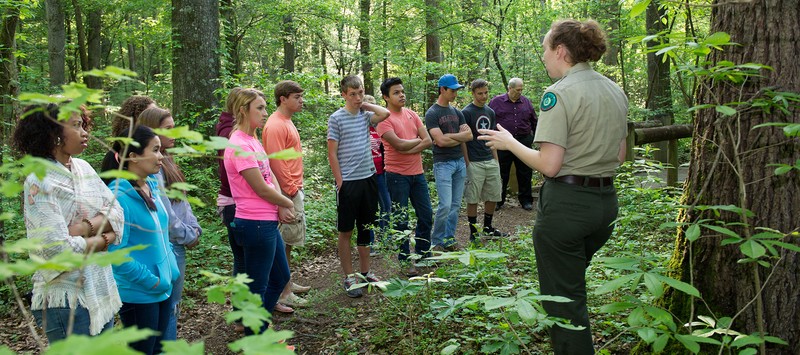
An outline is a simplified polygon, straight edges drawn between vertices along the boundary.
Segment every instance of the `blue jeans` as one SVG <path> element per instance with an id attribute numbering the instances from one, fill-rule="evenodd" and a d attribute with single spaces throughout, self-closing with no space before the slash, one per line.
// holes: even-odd
<path id="1" fill-rule="evenodd" d="M 140 352 L 147 354 L 160 354 L 162 351 L 162 345 L 163 335 L 166 331 L 170 313 L 170 300 L 166 299 L 158 303 L 137 304 L 124 302 L 119 312 L 120 319 L 125 327 L 134 327 L 151 329 L 159 332 L 159 334 L 130 344 L 130 347 Z"/>
<path id="2" fill-rule="evenodd" d="M 455 234 L 461 202 L 465 186 L 466 174 L 466 166 L 462 157 L 458 159 L 435 163 L 433 166 L 435 181 L 438 195 L 438 204 L 432 234 L 432 245 L 446 247 L 455 244 Z"/>
<path id="3" fill-rule="evenodd" d="M 408 204 L 409 198 L 417 217 L 417 222 L 415 234 L 416 243 L 415 248 L 415 253 L 424 257 L 429 256 L 430 242 L 432 223 L 432 209 L 428 187 L 424 174 L 414 175 L 403 175 L 390 172 L 386 172 L 387 187 L 393 204 L 395 226 L 394 230 L 403 231 L 408 230 L 409 219 L 408 214 Z M 398 257 L 400 261 L 407 260 L 410 253 L 409 239 L 404 239 Z"/>
<path id="4" fill-rule="evenodd" d="M 177 340 L 177 320 L 179 316 L 179 304 L 182 298 L 182 295 L 185 278 L 186 256 L 186 246 L 173 244 L 173 246 L 177 262 L 180 272 L 180 276 L 177 281 L 173 283 L 172 293 L 169 299 L 172 311 L 170 313 L 169 321 L 167 329 L 163 337 L 164 340 Z"/>
<path id="5" fill-rule="evenodd" d="M 234 238 L 236 243 L 242 247 L 244 269 L 249 278 L 253 280 L 248 286 L 251 292 L 261 297 L 264 309 L 272 313 L 282 291 L 290 279 L 290 271 L 282 239 L 278 227 L 278 221 L 263 221 L 234 218 Z M 265 331 L 269 325 L 265 323 L 261 328 L 261 332 Z M 245 329 L 245 335 L 252 335 L 249 327 Z"/>
<path id="6" fill-rule="evenodd" d="M 43 328 L 50 344 L 66 338 L 70 314 L 70 307 L 52 307 L 45 310 L 33 310 L 32 313 L 38 325 Z M 71 334 L 90 335 L 90 316 L 88 311 L 85 307 L 78 306 L 75 311 L 74 316 L 72 332 Z M 104 326 L 103 331 L 107 331 L 113 327 L 113 319 Z"/>
<path id="7" fill-rule="evenodd" d="M 391 203 L 392 203 L 387 186 L 386 177 L 386 173 L 381 174 L 375 174 L 376 178 L 378 191 L 378 198 L 380 213 L 380 217 L 378 221 L 379 230 L 383 235 L 388 227 L 389 219 L 388 217 L 391 212 Z M 370 228 L 370 245 L 375 242 L 375 232 Z"/>
<path id="8" fill-rule="evenodd" d="M 234 238 L 234 228 L 232 227 L 232 223 L 235 217 L 236 205 L 229 205 L 222 208 L 221 214 L 223 225 L 226 227 L 229 245 L 232 251 L 233 258 L 232 273 L 231 271 L 232 276 L 236 276 L 237 274 L 244 273 L 243 252 L 241 245 L 237 244 Z"/>

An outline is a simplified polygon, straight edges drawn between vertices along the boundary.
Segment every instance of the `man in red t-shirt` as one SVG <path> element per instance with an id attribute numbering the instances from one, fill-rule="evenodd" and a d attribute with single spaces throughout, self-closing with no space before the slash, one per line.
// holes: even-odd
<path id="1" fill-rule="evenodd" d="M 408 229 L 408 218 L 407 207 L 410 200 L 417 216 L 415 253 L 422 257 L 429 256 L 432 224 L 433 217 L 428 184 L 423 172 L 421 152 L 431 146 L 431 139 L 424 125 L 418 115 L 410 109 L 405 108 L 405 92 L 400 78 L 389 78 L 382 83 L 380 89 L 391 115 L 377 126 L 377 131 L 384 143 L 384 160 L 386 180 L 392 204 L 398 208 L 393 211 L 396 230 L 403 231 Z M 398 258 L 401 262 L 409 259 L 410 253 L 409 240 L 404 240 Z M 417 275 L 413 259 L 408 272 L 409 276 Z"/>

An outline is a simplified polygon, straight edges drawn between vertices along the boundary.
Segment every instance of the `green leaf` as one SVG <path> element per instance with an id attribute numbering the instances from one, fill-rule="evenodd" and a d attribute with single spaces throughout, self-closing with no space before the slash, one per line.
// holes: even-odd
<path id="1" fill-rule="evenodd" d="M 139 180 L 139 176 L 127 170 L 121 170 L 115 169 L 113 170 L 109 170 L 102 172 L 98 174 L 100 178 L 107 179 L 116 179 L 135 180 Z M 112 189 L 112 192 L 117 192 Z"/>
<path id="2" fill-rule="evenodd" d="M 752 335 L 743 335 L 735 338 L 733 342 L 730 345 L 734 347 L 741 347 L 750 345 L 761 344 L 765 340 L 758 336 Z"/>
<path id="3" fill-rule="evenodd" d="M 758 354 L 758 350 L 754 348 L 745 348 L 738 353 L 738 355 L 754 355 Z"/>
<path id="4" fill-rule="evenodd" d="M 686 239 L 692 242 L 696 241 L 700 236 L 701 234 L 699 225 L 695 224 L 692 224 L 686 231 Z"/>
<path id="5" fill-rule="evenodd" d="M 695 354 L 699 353 L 700 349 L 700 345 L 694 340 L 692 336 L 680 334 L 674 334 L 675 338 L 688 350 Z"/>
<path id="6" fill-rule="evenodd" d="M 204 343 L 201 341 L 197 343 L 190 344 L 184 339 L 179 339 L 175 341 L 162 341 L 163 349 L 162 354 L 167 355 L 184 355 L 182 354 L 191 355 L 204 355 Z"/>
<path id="7" fill-rule="evenodd" d="M 774 175 L 781 175 L 789 173 L 795 167 L 793 166 L 786 165 L 782 165 L 780 166 L 774 170 Z"/>
<path id="8" fill-rule="evenodd" d="M 449 355 L 453 354 L 459 349 L 460 345 L 461 344 L 450 344 L 441 350 L 440 354 L 443 355 Z"/>
<path id="9" fill-rule="evenodd" d="M 538 314 L 536 310 L 527 300 L 523 299 L 518 299 L 515 303 L 515 309 L 522 319 L 528 321 L 536 318 Z"/>
<path id="10" fill-rule="evenodd" d="M 657 278 L 671 287 L 676 289 L 689 295 L 700 298 L 700 292 L 693 286 L 689 284 L 666 276 L 660 275 L 656 275 Z"/>
<path id="11" fill-rule="evenodd" d="M 646 287 L 651 294 L 656 297 L 661 297 L 664 291 L 662 282 L 659 281 L 655 274 L 648 273 L 644 273 L 644 282 Z"/>
<path id="12" fill-rule="evenodd" d="M 285 160 L 290 160 L 300 158 L 302 157 L 302 153 L 297 151 L 292 148 L 288 148 L 268 155 L 268 159 Z"/>
<path id="13" fill-rule="evenodd" d="M 642 0 L 642 1 L 635 3 L 632 8 L 630 13 L 629 14 L 629 18 L 633 19 L 634 18 L 638 16 L 646 10 L 649 5 L 651 1 L 652 0 Z"/>
<path id="14" fill-rule="evenodd" d="M 764 338 L 767 342 L 779 344 L 784 345 L 789 345 L 789 343 L 780 338 L 773 336 L 765 336 Z"/>
<path id="15" fill-rule="evenodd" d="M 669 338 L 668 334 L 662 334 L 657 338 L 653 344 L 653 348 L 656 353 L 659 353 L 663 351 L 666 346 L 668 342 Z"/>
<path id="16" fill-rule="evenodd" d="M 270 328 L 262 334 L 247 336 L 227 345 L 232 351 L 237 352 L 241 351 L 249 355 L 287 355 L 294 354 L 294 351 L 286 349 L 286 344 L 278 343 L 291 337 L 293 332 L 284 330 L 276 332 Z"/>
<path id="17" fill-rule="evenodd" d="M 629 302 L 614 302 L 616 303 L 607 304 L 600 307 L 600 312 L 607 313 L 614 313 L 630 309 L 636 306 L 636 304 Z"/>
<path id="18" fill-rule="evenodd" d="M 753 259 L 757 259 L 766 254 L 766 250 L 762 244 L 755 240 L 748 240 L 740 245 L 740 249 L 743 254 Z"/>
<path id="19" fill-rule="evenodd" d="M 652 343 L 656 340 L 657 336 L 657 334 L 655 330 L 651 328 L 642 328 L 638 330 L 637 329 L 637 333 L 641 339 L 642 339 L 648 344 Z"/>
<path id="20" fill-rule="evenodd" d="M 97 336 L 92 337 L 83 335 L 72 335 L 63 340 L 52 343 L 45 353 L 46 354 L 107 355 L 107 354 L 124 355 L 141 354 L 126 345 L 141 340 L 158 333 L 149 329 L 139 329 L 131 327 L 103 332 Z"/>
<path id="21" fill-rule="evenodd" d="M 708 229 L 710 229 L 714 231 L 731 237 L 741 238 L 738 234 L 734 232 L 727 228 L 714 225 L 704 224 L 702 224 L 702 226 Z"/>
<path id="22" fill-rule="evenodd" d="M 705 38 L 703 42 L 710 45 L 722 45 L 730 43 L 730 35 L 724 32 L 717 32 L 712 34 Z"/>
<path id="23" fill-rule="evenodd" d="M 642 275 L 642 273 L 633 273 L 635 274 L 626 275 L 610 281 L 605 283 L 599 287 L 593 292 L 598 295 L 607 293 L 612 292 L 618 289 L 632 281 L 639 279 Z"/>
<path id="24" fill-rule="evenodd" d="M 515 297 L 491 297 L 484 302 L 485 308 L 488 311 L 503 307 L 507 307 L 515 303 Z"/>
<path id="25" fill-rule="evenodd" d="M 726 116 L 731 116 L 735 115 L 737 111 L 733 108 L 725 105 L 718 105 L 714 107 L 716 111 Z"/>
<path id="26" fill-rule="evenodd" d="M 769 243 L 783 248 L 786 249 L 797 252 L 800 252 L 800 246 L 794 244 L 778 241 L 770 241 Z"/>
<path id="27" fill-rule="evenodd" d="M 190 141 L 197 142 L 203 141 L 203 135 L 199 132 L 193 131 L 187 126 L 180 126 L 170 129 L 166 129 L 158 128 L 152 129 L 156 134 L 175 139 L 186 139 Z"/>

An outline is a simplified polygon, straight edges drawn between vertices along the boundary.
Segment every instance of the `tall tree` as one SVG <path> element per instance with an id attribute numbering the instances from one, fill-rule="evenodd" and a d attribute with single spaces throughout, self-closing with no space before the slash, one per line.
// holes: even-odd
<path id="1" fill-rule="evenodd" d="M 6 141 L 8 127 L 12 126 L 13 121 L 17 116 L 17 104 L 14 99 L 19 93 L 19 82 L 16 57 L 16 31 L 20 16 L 19 8 L 15 6 L 9 6 L 2 12 L 2 22 L 0 22 L 0 91 L 0 116 L 5 122 L 0 122 L 0 144 L 5 145 Z M 0 219 L 0 245 L 4 244 L 5 232 L 5 228 L 4 219 Z M 3 153 L 5 149 L 0 149 L 0 163 L 4 160 Z M 3 214 L 3 204 L 0 202 L 0 215 Z"/>
<path id="2" fill-rule="evenodd" d="M 666 54 L 657 54 L 655 50 L 650 50 L 647 55 L 648 93 L 646 99 L 646 108 L 652 113 L 651 120 L 659 121 L 663 125 L 671 125 L 675 121 L 672 109 L 672 103 L 670 79 L 670 62 L 665 58 Z M 648 35 L 664 35 L 667 30 L 666 21 L 667 17 L 665 9 L 658 0 L 652 0 L 646 10 L 646 27 Z M 677 141 L 661 142 L 653 144 L 659 149 L 654 157 L 661 162 L 666 163 L 670 161 L 669 156 L 674 155 L 677 159 Z M 656 40 L 648 42 L 648 47 L 655 47 L 662 43 Z M 677 177 L 677 168 L 674 167 L 668 171 Z M 667 179 L 673 181 L 677 179 Z"/>
<path id="3" fill-rule="evenodd" d="M 681 219 L 690 223 L 703 218 L 714 218 L 741 224 L 728 225 L 751 243 L 758 227 L 768 227 L 787 233 L 799 231 L 800 222 L 800 174 L 796 171 L 777 176 L 770 164 L 776 163 L 793 165 L 800 156 L 800 139 L 786 137 L 780 128 L 769 127 L 753 128 L 760 124 L 770 122 L 800 123 L 800 108 L 795 104 L 786 114 L 776 109 L 767 113 L 752 104 L 765 99 L 771 103 L 770 89 L 798 93 L 800 89 L 800 0 L 756 0 L 749 2 L 713 1 L 711 32 L 721 31 L 731 35 L 731 41 L 739 44 L 711 54 L 707 60 L 715 64 L 727 61 L 734 63 L 760 63 L 770 66 L 775 70 L 760 70 L 761 76 L 735 83 L 709 79 L 703 82 L 697 96 L 697 103 L 740 103 L 734 115 L 726 116 L 712 108 L 698 111 L 695 122 L 690 170 L 687 181 L 685 198 L 688 205 L 735 205 L 751 210 L 754 215 L 739 213 L 722 213 L 720 217 L 700 209 L 687 209 Z M 673 313 L 685 317 L 693 311 L 695 315 L 733 316 L 744 310 L 734 321 L 734 329 L 748 333 L 763 331 L 789 342 L 789 346 L 770 346 L 768 354 L 800 354 L 800 254 L 782 248 L 777 258 L 765 259 L 773 265 L 764 268 L 753 262 L 737 262 L 744 257 L 739 244 L 720 246 L 724 237 L 711 230 L 703 230 L 702 237 L 689 244 L 685 233 L 679 233 L 672 262 L 684 282 L 692 280 L 705 299 L 702 304 L 679 293 L 671 293 L 666 300 Z M 800 245 L 795 238 L 785 240 Z"/>
<path id="4" fill-rule="evenodd" d="M 238 31 L 238 22 L 233 0 L 222 0 L 220 3 L 220 15 L 223 21 L 224 44 L 229 57 L 226 63 L 226 68 L 229 75 L 235 75 L 241 73 L 240 47 L 240 43 L 242 36 L 239 36 Z"/>
<path id="5" fill-rule="evenodd" d="M 294 38 L 296 31 L 292 16 L 293 15 L 285 15 L 283 18 L 283 24 L 282 39 L 284 52 L 283 65 L 283 69 L 287 72 L 295 72 L 296 54 L 296 50 Z"/>
<path id="6" fill-rule="evenodd" d="M 433 69 L 431 63 L 442 63 L 443 58 L 441 52 L 440 38 L 438 32 L 439 23 L 438 19 L 439 7 L 439 0 L 425 0 L 425 15 L 426 33 L 425 37 L 426 41 L 426 60 L 429 64 L 426 73 L 426 88 L 437 79 L 437 74 Z M 436 85 L 434 83 L 433 90 L 429 89 L 427 99 L 426 106 L 433 104 L 438 96 L 438 90 L 435 90 Z"/>
<path id="7" fill-rule="evenodd" d="M 215 0 L 172 0 L 173 68 L 172 72 L 173 84 L 173 113 L 178 120 L 187 118 L 189 113 L 199 114 L 197 119 L 194 123 L 195 128 L 201 121 L 212 119 L 213 113 L 209 110 L 217 105 L 217 100 L 214 95 L 215 90 L 219 88 L 220 64 L 218 53 L 219 37 L 219 2 Z"/>
<path id="8" fill-rule="evenodd" d="M 58 86 L 65 83 L 65 53 L 66 33 L 65 14 L 64 9 L 60 0 L 46 0 L 45 5 L 47 24 L 48 51 L 50 78 L 50 82 L 52 86 Z"/>
<path id="9" fill-rule="evenodd" d="M 359 42 L 361 58 L 361 69 L 363 74 L 365 94 L 374 95 L 374 87 L 372 77 L 372 69 L 373 65 L 370 53 L 370 37 L 369 39 L 370 30 L 369 26 L 370 20 L 370 14 L 371 0 L 360 0 Z"/>
<path id="10" fill-rule="evenodd" d="M 101 47 L 102 33 L 102 11 L 98 5 L 94 4 L 92 8 L 88 9 L 88 34 L 87 49 L 88 69 L 101 68 L 102 49 Z M 91 88 L 102 88 L 102 79 L 97 77 L 89 76 L 84 78 L 87 86 Z"/>

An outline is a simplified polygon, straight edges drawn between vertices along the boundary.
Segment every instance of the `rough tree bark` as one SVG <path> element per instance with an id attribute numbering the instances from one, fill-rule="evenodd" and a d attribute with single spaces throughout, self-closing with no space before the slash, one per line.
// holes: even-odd
<path id="1" fill-rule="evenodd" d="M 47 22 L 48 52 L 50 79 L 51 86 L 59 86 L 65 83 L 65 45 L 66 41 L 65 22 L 65 15 L 61 0 L 45 0 L 45 6 Z"/>
<path id="2" fill-rule="evenodd" d="M 282 37 L 284 53 L 283 62 L 283 68 L 285 72 L 295 72 L 296 50 L 294 38 L 296 31 L 294 25 L 293 20 L 291 15 L 285 15 L 283 19 L 283 30 Z"/>
<path id="3" fill-rule="evenodd" d="M 101 67 L 102 50 L 101 46 L 102 34 L 102 12 L 98 5 L 94 4 L 94 8 L 88 9 L 88 21 L 87 52 L 88 66 L 89 70 Z M 84 79 L 89 88 L 102 88 L 102 79 L 97 77 L 89 76 Z"/>
<path id="4" fill-rule="evenodd" d="M 671 125 L 674 121 L 672 106 L 670 76 L 670 62 L 665 60 L 665 54 L 658 55 L 654 52 L 649 52 L 647 57 L 648 91 L 646 102 L 646 107 L 653 115 L 648 119 L 660 121 L 663 126 Z M 660 6 L 660 1 L 655 0 L 650 2 L 646 11 L 646 26 L 648 35 L 662 33 L 668 28 L 661 19 L 666 19 L 666 9 Z M 677 157 L 677 150 L 670 151 L 668 142 L 659 142 L 654 144 L 659 149 L 655 154 L 655 159 L 663 163 L 669 163 L 670 153 Z M 648 47 L 658 46 L 660 41 L 649 41 Z M 670 169 L 668 173 L 673 173 L 677 179 L 676 169 Z"/>
<path id="5" fill-rule="evenodd" d="M 752 128 L 764 122 L 787 122 L 800 123 L 800 109 L 795 105 L 787 116 L 776 109 L 769 114 L 755 108 L 741 109 L 735 116 L 722 116 L 712 108 L 698 112 L 695 122 L 690 168 L 685 193 L 686 204 L 742 206 L 753 211 L 755 216 L 747 220 L 752 234 L 754 227 L 769 227 L 788 233 L 800 229 L 800 175 L 796 171 L 775 177 L 771 163 L 793 164 L 800 156 L 800 141 L 796 138 L 788 139 L 779 128 Z M 762 291 L 764 329 L 768 334 L 785 339 L 791 346 L 768 345 L 768 354 L 800 354 L 800 254 L 781 250 L 780 259 L 769 260 L 774 267 L 759 267 L 756 273 L 752 263 L 742 264 L 736 262 L 744 257 L 737 246 L 719 246 L 723 236 L 704 233 L 702 237 L 690 246 L 682 232 L 678 235 L 676 247 L 671 263 L 684 281 L 692 280 L 716 316 L 734 316 L 741 308 L 746 310 L 735 320 L 734 329 L 748 334 L 760 331 L 756 303 L 748 304 L 755 296 L 757 279 L 766 286 Z M 782 91 L 800 92 L 800 0 L 756 0 L 749 2 L 716 1 L 712 11 L 711 32 L 723 31 L 731 35 L 731 41 L 739 44 L 712 53 L 708 59 L 714 64 L 726 60 L 736 63 L 761 63 L 774 67 L 773 71 L 761 70 L 762 78 L 750 78 L 744 85 L 705 81 L 697 95 L 697 103 L 743 102 L 764 97 L 762 88 L 769 87 Z M 671 292 L 664 300 L 673 312 L 688 321 L 691 302 L 683 293 Z M 696 210 L 682 212 L 681 220 L 688 222 L 715 216 Z M 711 315 L 703 303 L 694 302 L 695 315 Z M 730 222 L 742 222 L 741 216 L 724 213 L 720 219 Z M 744 235 L 749 232 L 741 227 L 738 232 Z M 800 242 L 795 238 L 791 241 L 796 245 Z M 694 267 L 690 274 L 690 261 Z"/>
<path id="6" fill-rule="evenodd" d="M 359 38 L 361 69 L 363 74 L 365 94 L 370 95 L 374 95 L 374 86 L 372 80 L 372 69 L 373 65 L 371 61 L 370 52 L 369 24 L 370 20 L 370 14 L 371 0 L 360 0 L 360 15 Z"/>
<path id="7" fill-rule="evenodd" d="M 431 63 L 442 63 L 442 57 L 440 45 L 440 38 L 436 30 L 438 27 L 439 0 L 425 0 L 425 19 L 427 32 L 425 36 L 426 40 L 426 62 Z M 428 90 L 427 101 L 425 107 L 432 105 L 436 100 L 438 96 L 438 91 L 435 83 L 439 75 L 432 70 L 432 66 L 430 63 L 426 72 L 426 82 L 433 85 L 433 90 Z"/>
<path id="8" fill-rule="evenodd" d="M 202 121 L 213 119 L 213 113 L 210 109 L 218 105 L 217 100 L 214 95 L 215 90 L 220 87 L 219 79 L 220 65 L 218 53 L 219 39 L 219 2 L 215 0 L 172 0 L 172 33 L 174 45 L 173 50 L 173 113 L 177 120 L 186 119 L 189 114 L 197 114 L 197 118 L 193 123 L 193 127 L 197 127 Z"/>
<path id="9" fill-rule="evenodd" d="M 238 34 L 238 27 L 237 18 L 234 5 L 233 0 L 222 0 L 220 3 L 220 15 L 222 18 L 224 25 L 223 31 L 225 40 L 225 45 L 229 58 L 225 65 L 229 75 L 233 76 L 241 72 L 241 63 L 239 50 L 240 38 Z"/>
<path id="10" fill-rule="evenodd" d="M 0 116 L 5 122 L 1 122 L 0 133 L 0 144 L 6 145 L 7 129 L 12 126 L 17 116 L 18 104 L 13 98 L 19 95 L 19 82 L 16 58 L 14 54 L 16 50 L 15 34 L 20 17 L 19 7 L 14 6 L 8 6 L 2 15 L 2 20 L 0 28 L 0 91 Z M 0 219 L 0 245 L 4 244 L 5 234 L 5 229 L 4 220 Z M 4 149 L 0 149 L 0 161 L 3 161 L 3 153 Z M 3 204 L 0 203 L 0 214 L 3 214 Z"/>

